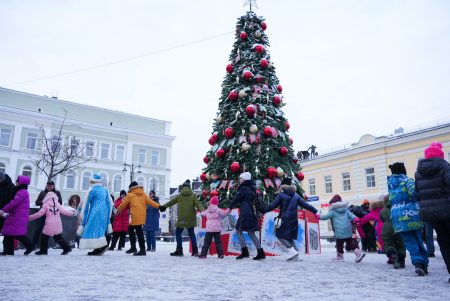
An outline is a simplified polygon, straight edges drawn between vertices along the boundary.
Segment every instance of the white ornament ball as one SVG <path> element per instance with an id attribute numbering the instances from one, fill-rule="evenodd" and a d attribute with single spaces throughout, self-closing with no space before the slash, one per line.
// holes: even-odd
<path id="1" fill-rule="evenodd" d="M 277 176 L 279 177 L 283 177 L 284 175 L 284 170 L 280 167 L 278 167 L 277 170 Z"/>
<path id="2" fill-rule="evenodd" d="M 262 32 L 259 30 L 258 29 L 255 33 L 255 35 L 258 39 L 259 38 L 262 36 Z"/>
<path id="3" fill-rule="evenodd" d="M 247 96 L 247 94 L 244 90 L 240 90 L 238 94 L 238 97 L 241 99 Z"/>
<path id="4" fill-rule="evenodd" d="M 211 178 L 211 176 L 209 172 L 206 173 L 206 177 L 209 181 Z"/>
<path id="5" fill-rule="evenodd" d="M 249 130 L 250 132 L 254 134 L 258 132 L 258 127 L 256 125 L 252 125 Z"/>
<path id="6" fill-rule="evenodd" d="M 223 121 L 223 117 L 219 115 L 219 117 L 218 115 L 215 119 L 217 123 L 222 123 Z"/>
<path id="7" fill-rule="evenodd" d="M 251 146 L 251 145 L 247 143 L 243 143 L 241 147 L 243 151 L 247 151 L 250 150 Z"/>

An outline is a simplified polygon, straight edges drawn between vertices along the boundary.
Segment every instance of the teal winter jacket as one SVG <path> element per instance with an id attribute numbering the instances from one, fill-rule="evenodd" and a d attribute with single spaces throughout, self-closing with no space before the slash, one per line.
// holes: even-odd
<path id="1" fill-rule="evenodd" d="M 332 226 L 335 233 L 335 239 L 342 239 L 351 238 L 353 233 L 352 232 L 352 221 L 357 217 L 348 210 L 348 202 L 338 202 L 332 204 L 329 208 L 329 212 L 324 215 L 320 215 L 320 220 L 326 220 L 331 219 Z"/>

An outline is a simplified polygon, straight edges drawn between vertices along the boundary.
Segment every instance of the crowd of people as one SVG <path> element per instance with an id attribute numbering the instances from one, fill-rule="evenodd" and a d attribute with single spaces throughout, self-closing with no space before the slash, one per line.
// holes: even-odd
<path id="1" fill-rule="evenodd" d="M 227 208 L 219 208 L 220 199 L 216 196 L 212 197 L 206 209 L 193 192 L 189 180 L 185 182 L 177 196 L 162 206 L 152 190 L 148 195 L 135 180 L 130 184 L 128 191 L 122 190 L 116 201 L 102 184 L 102 177 L 95 173 L 89 180 L 91 187 L 84 201 L 76 194 L 69 199 L 70 210 L 62 206 L 62 199 L 53 182 L 49 181 L 44 191 L 39 194 L 35 204 L 41 209 L 29 216 L 30 202 L 28 188 L 30 177 L 18 176 L 15 186 L 7 174 L 0 172 L 0 228 L 4 237 L 2 255 L 14 255 L 14 240 L 20 241 L 25 247 L 24 255 L 28 255 L 39 245 L 36 255 L 47 255 L 49 237 L 59 244 L 65 255 L 71 252 L 71 247 L 62 236 L 63 229 L 60 215 L 77 216 L 79 225 L 77 231 L 79 248 L 92 250 L 87 255 L 100 256 L 107 250 L 124 249 L 127 232 L 131 248 L 124 253 L 145 257 L 147 251 L 154 252 L 156 248 L 155 232 L 159 229 L 159 213 L 174 205 L 178 205 L 176 228 L 176 249 L 170 256 L 183 256 L 182 233 L 186 228 L 193 248 L 191 254 L 201 259 L 206 258 L 211 243 L 214 238 L 219 259 L 225 257 L 220 237 L 222 229 L 222 220 L 234 208 L 239 207 L 239 217 L 234 227 L 242 250 L 237 260 L 250 257 L 243 232 L 247 233 L 257 250 L 254 260 L 265 260 L 265 253 L 255 232 L 259 230 L 258 215 L 279 209 L 275 234 L 280 243 L 287 249 L 287 260 L 298 260 L 299 252 L 295 243 L 298 231 L 297 208 L 301 207 L 312 212 L 320 220 L 331 220 L 336 242 L 336 261 L 344 261 L 344 249 L 355 254 L 355 262 L 361 262 L 368 252 L 378 252 L 386 255 L 395 269 L 405 268 L 406 249 L 418 276 L 428 275 L 429 257 L 435 257 L 433 229 L 437 232 L 437 239 L 443 259 L 450 274 L 450 165 L 444 158 L 442 144 L 434 141 L 424 152 L 424 159 L 420 159 L 413 179 L 407 176 L 405 165 L 401 161 L 388 166 L 392 174 L 387 179 L 387 191 L 375 201 L 364 200 L 361 206 L 351 206 L 338 195 L 332 196 L 328 213 L 321 214 L 298 194 L 296 187 L 289 178 L 283 178 L 278 196 L 269 204 L 265 205 L 258 201 L 258 195 L 255 182 L 249 172 L 240 173 L 238 191 Z M 206 234 L 202 250 L 198 252 L 195 230 L 197 209 L 206 219 Z M 27 236 L 28 222 L 37 219 L 38 223 L 32 241 Z M 362 247 L 360 249 L 356 233 L 361 237 Z"/>

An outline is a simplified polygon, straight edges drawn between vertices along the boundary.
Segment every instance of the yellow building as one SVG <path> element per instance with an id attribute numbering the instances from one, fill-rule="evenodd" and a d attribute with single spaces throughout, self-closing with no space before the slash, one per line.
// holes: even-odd
<path id="1" fill-rule="evenodd" d="M 418 160 L 424 157 L 424 150 L 432 141 L 438 141 L 443 144 L 445 159 L 449 161 L 450 151 L 450 121 L 443 124 L 432 126 L 427 128 L 408 132 L 403 132 L 387 136 L 377 137 L 367 134 L 361 137 L 359 141 L 348 148 L 333 152 L 320 155 L 301 162 L 305 177 L 302 186 L 308 196 L 318 196 L 322 213 L 326 213 L 329 200 L 337 193 L 345 200 L 352 204 L 360 205 L 365 198 L 371 201 L 376 200 L 380 194 L 387 192 L 387 176 L 391 174 L 388 166 L 395 162 L 401 162 L 405 164 L 408 176 L 413 177 L 416 169 Z M 326 237 L 333 236 L 330 221 L 321 223 L 321 236 Z"/>

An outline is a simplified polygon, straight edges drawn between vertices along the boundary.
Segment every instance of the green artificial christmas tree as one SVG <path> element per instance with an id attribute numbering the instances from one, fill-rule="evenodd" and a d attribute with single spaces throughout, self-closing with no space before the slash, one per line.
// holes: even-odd
<path id="1" fill-rule="evenodd" d="M 285 106 L 282 90 L 269 54 L 269 42 L 265 31 L 267 26 L 263 18 L 258 16 L 254 12 L 250 11 L 238 19 L 236 26 L 236 39 L 229 59 L 230 63 L 226 67 L 226 75 L 222 85 L 222 91 L 217 115 L 209 142 L 212 147 L 207 153 L 203 160 L 207 165 L 200 176 L 203 183 L 201 200 L 206 201 L 213 195 L 219 196 L 221 206 L 226 207 L 236 193 L 239 182 L 239 174 L 246 171 L 252 173 L 252 179 L 256 181 L 257 191 L 266 203 L 274 199 L 283 177 L 290 177 L 298 188 L 298 192 L 302 193 L 299 182 L 303 180 L 303 175 L 300 171 L 300 166 L 292 148 L 293 141 L 287 133 L 290 126 L 281 108 Z"/>

